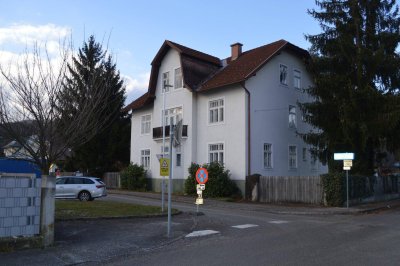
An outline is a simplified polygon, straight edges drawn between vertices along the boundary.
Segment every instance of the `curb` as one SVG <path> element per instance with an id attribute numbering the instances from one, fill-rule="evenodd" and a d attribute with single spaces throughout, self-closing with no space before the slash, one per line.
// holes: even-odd
<path id="1" fill-rule="evenodd" d="M 55 221 L 81 221 L 100 220 L 105 220 L 124 219 L 144 218 L 153 218 L 166 217 L 169 215 L 166 213 L 164 214 L 154 214 L 142 215 L 122 216 L 118 216 L 98 217 L 88 217 L 68 218 L 56 218 Z M 183 213 L 182 211 L 178 211 L 171 214 L 173 216 L 179 215 Z"/>
<path id="2" fill-rule="evenodd" d="M 369 208 L 357 208 L 357 206 L 352 207 L 347 209 L 348 208 L 342 208 L 338 210 L 329 210 L 329 207 L 325 210 L 322 208 L 316 211 L 298 210 L 292 209 L 294 210 L 280 210 L 274 206 L 273 208 L 268 208 L 268 205 L 265 205 L 265 209 L 261 210 L 260 208 L 254 211 L 263 211 L 269 213 L 275 214 L 294 215 L 347 215 L 366 214 L 388 209 L 392 208 L 389 202 L 381 202 L 381 206 L 372 206 Z M 159 199 L 157 194 L 151 194 L 155 196 L 146 195 L 146 192 L 139 195 L 135 195 L 134 193 L 130 193 L 126 191 L 116 191 L 118 192 L 111 191 L 110 194 L 117 195 L 133 196 L 138 197 L 152 199 Z M 192 203 L 192 202 L 183 197 L 178 199 L 172 199 L 172 201 L 177 202 L 188 203 Z M 400 200 L 398 204 L 394 206 L 400 206 Z"/>

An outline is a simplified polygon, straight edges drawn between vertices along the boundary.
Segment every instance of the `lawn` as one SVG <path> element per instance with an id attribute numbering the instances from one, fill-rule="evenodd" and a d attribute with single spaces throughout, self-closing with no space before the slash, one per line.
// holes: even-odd
<path id="1" fill-rule="evenodd" d="M 90 218 L 98 217 L 102 218 L 109 217 L 115 217 L 138 216 L 138 217 L 145 216 L 159 215 L 162 214 L 160 207 L 148 206 L 125 203 L 112 202 L 106 201 L 101 201 L 97 200 L 89 202 L 83 202 L 76 200 L 55 200 L 55 218 L 58 219 Z M 173 210 L 172 214 L 173 213 L 177 213 L 177 210 Z"/>

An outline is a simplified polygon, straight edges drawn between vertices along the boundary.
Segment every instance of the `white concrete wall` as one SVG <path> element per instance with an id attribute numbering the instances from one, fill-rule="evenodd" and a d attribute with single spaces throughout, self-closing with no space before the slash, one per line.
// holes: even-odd
<path id="1" fill-rule="evenodd" d="M 159 74 L 157 81 L 156 98 L 154 101 L 154 107 L 147 107 L 133 112 L 132 120 L 131 141 L 131 161 L 135 163 L 140 163 L 140 150 L 145 149 L 151 149 L 151 166 L 148 171 L 148 175 L 154 178 L 162 178 L 159 174 L 159 163 L 155 154 L 161 154 L 162 139 L 153 140 L 152 131 L 153 128 L 162 126 L 163 95 L 162 90 L 162 73 L 169 71 L 169 79 L 170 85 L 174 86 L 174 73 L 175 69 L 181 67 L 179 55 L 175 50 L 171 49 L 165 56 L 160 67 Z M 193 94 L 189 89 L 185 88 L 175 89 L 172 86 L 165 95 L 165 109 L 178 107 L 182 107 L 182 111 L 183 125 L 188 125 L 188 138 L 183 138 L 181 147 L 182 157 L 182 163 L 180 167 L 176 167 L 176 162 L 173 162 L 174 166 L 174 179 L 186 179 L 188 174 L 187 170 L 192 160 L 193 132 L 192 120 L 193 118 Z M 141 116 L 147 114 L 152 114 L 151 129 L 150 135 L 141 135 Z M 170 139 L 168 137 L 165 142 L 168 147 Z M 173 160 L 175 161 L 176 157 L 175 154 Z"/>
<path id="2" fill-rule="evenodd" d="M 153 118 L 154 120 L 153 110 L 151 106 L 137 110 L 132 113 L 131 124 L 131 149 L 130 162 L 136 163 L 140 165 L 141 161 L 141 150 L 150 149 L 151 158 L 150 159 L 150 167 L 147 171 L 147 173 L 150 177 L 152 174 L 154 165 L 158 163 L 156 160 L 155 154 L 159 152 L 156 148 L 152 139 L 152 128 L 154 127 L 154 123 Z M 150 114 L 152 118 L 151 125 L 151 129 L 149 134 L 141 134 L 141 116 Z"/>
<path id="3" fill-rule="evenodd" d="M 246 82 L 246 86 L 251 94 L 251 167 L 251 173 L 258 173 L 264 176 L 299 176 L 318 175 L 328 170 L 325 166 L 320 165 L 314 170 L 311 166 L 311 158 L 308 151 L 310 147 L 304 143 L 300 137 L 296 135 L 296 131 L 301 132 L 307 132 L 312 128 L 302 120 L 302 115 L 297 103 L 311 100 L 301 89 L 294 88 L 293 79 L 293 71 L 298 69 L 301 73 L 301 88 L 307 88 L 311 85 L 311 80 L 301 59 L 286 52 L 282 52 L 270 61 L 250 79 Z M 273 167 L 270 169 L 265 169 L 263 159 L 263 143 L 272 143 L 272 163 Z M 297 145 L 297 170 L 289 169 L 288 154 L 288 145 Z M 289 105 L 296 106 L 296 113 L 297 129 L 289 128 L 288 115 L 289 117 Z M 280 64 L 285 64 L 288 68 L 288 86 L 280 85 Z M 307 160 L 303 162 L 302 153 L 303 148 L 307 148 Z"/>
<path id="4" fill-rule="evenodd" d="M 231 173 L 231 179 L 236 180 L 244 180 L 246 175 L 246 109 L 246 98 L 245 91 L 240 85 L 236 85 L 225 88 L 217 89 L 210 92 L 197 95 L 197 126 L 198 130 L 196 151 L 197 149 L 197 163 L 201 164 L 209 162 L 208 153 L 208 145 L 214 143 L 224 143 L 224 162 L 226 169 L 229 169 Z M 224 98 L 224 122 L 219 124 L 209 124 L 209 100 Z"/>

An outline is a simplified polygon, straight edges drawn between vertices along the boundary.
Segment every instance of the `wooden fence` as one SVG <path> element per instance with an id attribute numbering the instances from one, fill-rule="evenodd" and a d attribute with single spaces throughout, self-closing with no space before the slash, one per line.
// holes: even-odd
<path id="1" fill-rule="evenodd" d="M 105 183 L 107 188 L 120 188 L 121 186 L 120 173 L 118 172 L 108 172 L 104 174 L 103 178 L 103 182 Z"/>
<path id="2" fill-rule="evenodd" d="M 271 177 L 260 176 L 259 181 L 257 185 L 258 201 L 263 202 L 297 202 L 313 204 L 323 204 L 323 191 L 321 178 L 319 176 L 309 177 L 283 177 L 269 176 Z"/>

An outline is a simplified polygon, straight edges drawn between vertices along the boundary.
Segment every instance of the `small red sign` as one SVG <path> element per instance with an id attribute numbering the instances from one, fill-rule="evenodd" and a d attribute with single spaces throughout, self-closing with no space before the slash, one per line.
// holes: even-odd
<path id="1" fill-rule="evenodd" d="M 196 172 L 196 179 L 199 184 L 205 184 L 208 180 L 208 173 L 207 169 L 203 168 L 199 168 Z"/>

